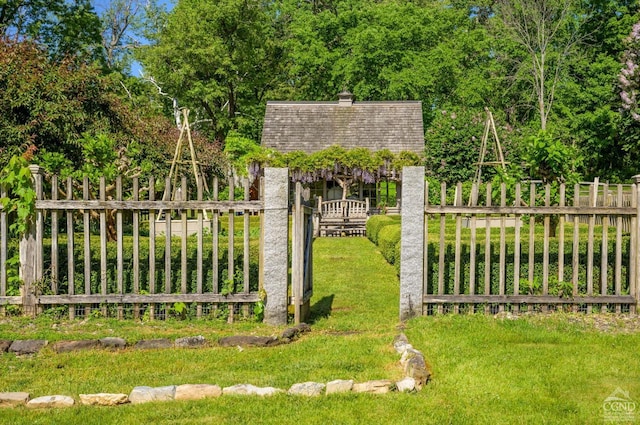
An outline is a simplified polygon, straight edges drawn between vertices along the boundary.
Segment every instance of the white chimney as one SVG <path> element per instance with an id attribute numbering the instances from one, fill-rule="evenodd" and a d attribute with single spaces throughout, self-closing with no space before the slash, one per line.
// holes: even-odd
<path id="1" fill-rule="evenodd" d="M 339 99 L 338 105 L 341 106 L 352 106 L 353 102 L 354 102 L 354 98 L 353 94 L 348 91 L 345 90 L 338 95 Z"/>

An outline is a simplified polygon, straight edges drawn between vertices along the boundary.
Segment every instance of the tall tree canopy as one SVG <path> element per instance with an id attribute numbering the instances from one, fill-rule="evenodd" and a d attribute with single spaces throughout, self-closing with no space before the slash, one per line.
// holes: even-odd
<path id="1" fill-rule="evenodd" d="M 4 137 L 3 154 L 30 139 L 47 148 L 57 146 L 70 155 L 79 151 L 73 146 L 86 129 L 131 135 L 135 127 L 125 110 L 170 116 L 181 106 L 190 108 L 194 127 L 212 143 L 223 143 L 228 133 L 259 142 L 266 100 L 335 100 L 337 94 L 347 88 L 360 100 L 422 100 L 428 168 L 435 177 L 458 179 L 469 175 L 469 160 L 477 156 L 484 106 L 491 109 L 511 163 L 522 165 L 525 142 L 543 128 L 564 145 L 575 148 L 583 160 L 577 170 L 586 178 L 622 180 L 638 173 L 640 133 L 637 86 L 637 24 L 640 20 L 640 4 L 635 0 L 382 0 L 373 2 L 366 0 L 279 0 L 268 2 L 253 0 L 176 0 L 168 13 L 163 10 L 166 1 L 107 0 L 95 12 L 89 0 L 8 0 L 0 3 L 0 35 L 4 36 L 1 76 L 3 104 L 0 133 Z M 145 70 L 142 78 L 129 77 L 132 49 Z M 17 47 L 26 40 L 36 44 L 36 54 L 25 46 Z M 83 66 L 97 62 L 97 69 Z"/>
<path id="2" fill-rule="evenodd" d="M 255 0 L 227 0 L 203 2 L 195 0 L 181 0 L 169 15 L 165 26 L 152 37 L 153 44 L 141 50 L 140 55 L 146 70 L 157 82 L 164 91 L 179 99 L 181 104 L 196 112 L 201 120 L 208 120 L 212 135 L 216 140 L 222 141 L 229 130 L 233 128 L 237 117 L 252 117 L 262 112 L 256 110 L 256 105 L 264 102 L 264 96 L 272 81 L 277 77 L 277 52 L 272 44 L 272 27 L 269 11 L 262 2 Z"/>
<path id="3" fill-rule="evenodd" d="M 52 57 L 61 58 L 71 55 L 78 56 L 90 61 L 101 58 L 99 46 L 100 40 L 100 22 L 89 0 L 6 0 L 0 3 L 0 36 L 7 37 L 17 40 L 27 39 L 38 42 L 46 48 Z"/>
<path id="4" fill-rule="evenodd" d="M 79 168 L 84 165 L 83 144 L 89 135 L 103 135 L 114 141 L 115 149 L 122 149 L 134 143 L 142 153 L 150 159 L 157 171 L 162 171 L 166 160 L 170 158 L 179 133 L 170 121 L 144 105 L 138 105 L 134 108 L 116 92 L 115 88 L 120 88 L 118 75 L 102 75 L 99 67 L 89 65 L 72 57 L 57 61 L 49 58 L 46 51 L 33 42 L 0 39 L 0 133 L 0 165 L 6 164 L 9 157 L 22 151 L 31 146 L 41 152 L 45 151 L 59 153 L 69 160 L 71 165 Z M 203 160 L 215 167 L 219 161 L 220 153 L 199 136 L 196 140 Z"/>

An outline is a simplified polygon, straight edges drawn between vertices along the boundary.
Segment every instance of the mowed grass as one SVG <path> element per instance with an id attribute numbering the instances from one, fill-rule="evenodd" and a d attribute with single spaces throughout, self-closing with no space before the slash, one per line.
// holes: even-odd
<path id="1" fill-rule="evenodd" d="M 312 331 L 293 344 L 271 348 L 210 348 L 112 352 L 100 350 L 77 353 L 55 354 L 48 349 L 31 358 L 17 358 L 10 354 L 0 355 L 0 391 L 28 391 L 32 397 L 61 393 L 79 399 L 78 394 L 98 392 L 129 392 L 136 385 L 158 386 L 191 383 L 210 383 L 225 386 L 243 383 L 287 389 L 294 383 L 309 381 L 325 382 L 335 379 L 399 379 L 403 376 L 391 341 L 401 328 L 415 347 L 424 353 L 433 371 L 433 380 L 420 393 L 378 395 L 350 394 L 311 398 L 282 395 L 269 398 L 228 397 L 192 402 L 171 402 L 104 408 L 79 406 L 69 409 L 34 411 L 21 408 L 0 410 L 0 423 L 22 424 L 43 423 L 88 424 L 96 423 L 257 424 L 335 424 L 390 423 L 433 424 L 603 423 L 603 402 L 618 386 L 640 402 L 640 333 L 602 332 L 561 315 L 522 317 L 444 316 L 416 318 L 402 325 L 398 321 L 399 285 L 394 268 L 386 263 L 374 245 L 364 238 L 321 238 L 314 242 L 314 268 L 315 284 L 311 319 Z M 229 325 L 215 321 L 123 322 L 92 319 L 74 322 L 39 319 L 34 322 L 13 319 L 0 321 L 0 338 L 45 338 L 54 340 L 122 336 L 130 341 L 161 337 L 173 338 L 202 334 L 210 341 L 229 334 L 276 335 L 283 329 L 247 322 Z"/>

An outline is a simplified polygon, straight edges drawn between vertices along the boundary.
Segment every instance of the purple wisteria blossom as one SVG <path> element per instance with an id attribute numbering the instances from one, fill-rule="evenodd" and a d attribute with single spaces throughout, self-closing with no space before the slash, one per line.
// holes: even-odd
<path id="1" fill-rule="evenodd" d="M 622 112 L 630 115 L 633 120 L 640 121 L 640 106 L 638 102 L 638 93 L 640 90 L 640 71 L 638 61 L 640 54 L 640 21 L 633 26 L 630 34 L 626 41 L 627 47 L 623 57 L 623 66 L 618 77 L 619 84 L 621 91 L 620 93 Z"/>

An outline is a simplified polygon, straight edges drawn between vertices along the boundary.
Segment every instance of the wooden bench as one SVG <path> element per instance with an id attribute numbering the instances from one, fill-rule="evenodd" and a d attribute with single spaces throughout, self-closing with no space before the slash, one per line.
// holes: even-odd
<path id="1" fill-rule="evenodd" d="M 366 224 L 369 214 L 369 198 L 362 201 L 358 200 L 344 200 L 322 201 L 321 196 L 318 200 L 318 232 L 319 236 L 341 236 L 366 235 Z"/>

